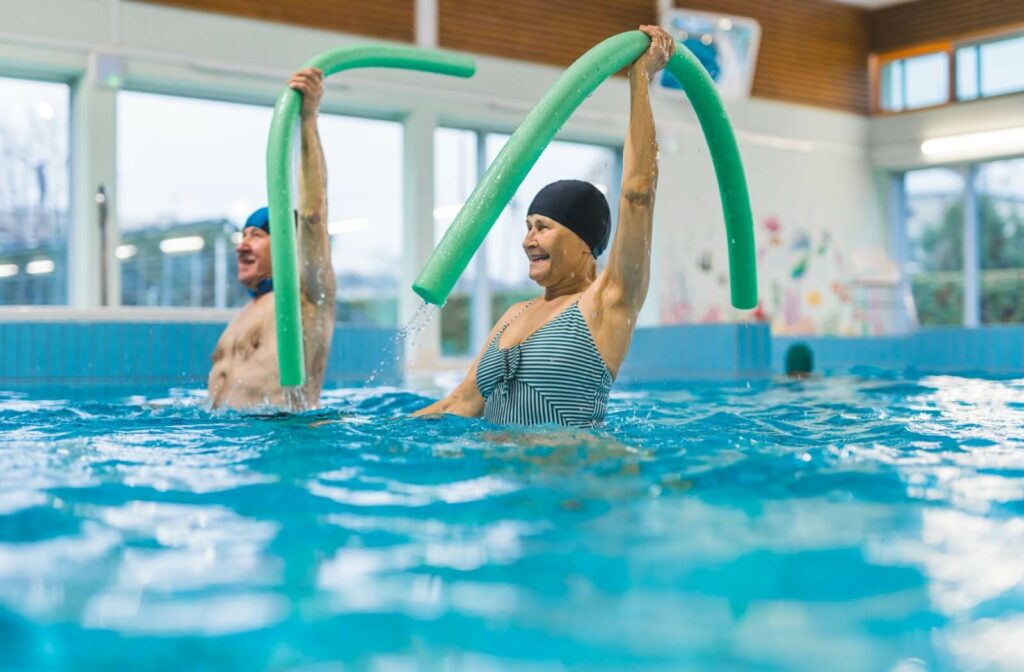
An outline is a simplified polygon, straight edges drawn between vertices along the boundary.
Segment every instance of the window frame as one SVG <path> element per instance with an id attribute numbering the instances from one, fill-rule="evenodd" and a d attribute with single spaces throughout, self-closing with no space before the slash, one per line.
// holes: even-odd
<path id="1" fill-rule="evenodd" d="M 909 214 L 905 188 L 906 175 L 917 170 L 945 168 L 958 172 L 963 177 L 962 198 L 964 204 L 962 225 L 963 237 L 962 253 L 963 293 L 963 320 L 959 327 L 970 328 L 997 326 L 1003 323 L 988 323 L 984 321 L 983 311 L 981 274 L 983 270 L 980 221 L 980 193 L 977 182 L 979 173 L 983 166 L 995 162 L 1024 160 L 1024 154 L 972 161 L 923 166 L 889 173 L 896 220 L 891 241 L 901 270 L 901 282 L 908 293 L 912 278 L 906 271 L 909 260 L 909 240 L 907 227 Z"/>
<path id="2" fill-rule="evenodd" d="M 986 96 L 981 94 L 980 83 L 977 97 L 961 100 L 957 96 L 957 53 L 959 49 L 967 47 L 979 48 L 986 44 L 1024 36 L 1024 24 L 1016 24 L 1008 28 L 972 33 L 956 39 L 936 41 L 902 49 L 869 55 L 870 101 L 871 114 L 877 116 L 887 116 L 939 109 L 953 105 L 966 104 L 1024 94 L 1024 85 L 1020 90 Z M 882 73 L 885 67 L 897 61 L 938 53 L 945 53 L 949 62 L 946 100 L 937 104 L 907 109 L 891 110 L 882 107 Z M 980 50 L 977 59 L 981 68 Z M 904 90 L 907 83 L 904 76 Z"/>

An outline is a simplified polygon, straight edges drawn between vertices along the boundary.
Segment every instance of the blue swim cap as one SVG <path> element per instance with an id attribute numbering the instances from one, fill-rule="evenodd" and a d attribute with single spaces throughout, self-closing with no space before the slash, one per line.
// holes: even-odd
<path id="1" fill-rule="evenodd" d="M 270 226 L 269 207 L 261 207 L 253 212 L 247 219 L 243 227 L 243 229 L 251 227 L 259 228 L 270 234 Z"/>

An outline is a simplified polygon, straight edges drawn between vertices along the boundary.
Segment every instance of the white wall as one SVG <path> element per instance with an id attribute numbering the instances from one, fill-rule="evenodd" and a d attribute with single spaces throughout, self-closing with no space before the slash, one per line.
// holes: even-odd
<path id="1" fill-rule="evenodd" d="M 909 169 L 937 165 L 945 165 L 1000 158 L 1008 158 L 1024 155 L 1024 146 L 1020 143 L 968 148 L 954 154 L 926 156 L 921 151 L 921 143 L 929 139 L 1018 128 L 1024 127 L 1024 93 L 959 103 L 936 108 L 873 118 L 870 125 L 869 142 L 873 165 L 888 169 Z"/>
<path id="2" fill-rule="evenodd" d="M 883 215 L 867 154 L 869 123 L 860 116 L 758 100 L 730 107 L 747 166 L 759 246 L 763 254 L 760 273 L 764 305 L 783 329 L 852 330 L 848 308 L 832 287 L 848 280 L 848 268 L 837 256 L 884 241 Z M 35 0 L 31 3 L 6 3 L 0 34 L 0 74 L 73 78 L 82 88 L 90 52 L 105 52 L 122 58 L 126 88 L 270 104 L 280 90 L 282 80 L 299 64 L 322 51 L 367 40 L 339 34 L 118 0 Z M 331 78 L 324 110 L 404 119 L 406 139 L 406 271 L 410 281 L 432 246 L 432 162 L 429 155 L 433 125 L 442 123 L 511 131 L 562 72 L 556 68 L 478 56 L 478 74 L 470 81 L 394 71 L 356 71 Z M 662 159 L 658 202 L 654 283 L 642 322 L 730 320 L 744 318 L 728 309 L 728 290 L 720 282 L 725 254 L 724 231 L 714 179 L 706 149 L 689 106 L 678 94 L 655 100 Z M 106 95 L 87 95 L 75 114 L 77 130 L 91 129 L 92 143 L 84 143 L 74 216 L 79 240 L 79 263 L 71 269 L 82 288 L 95 286 L 95 270 L 86 263 L 95 248 L 87 198 L 99 181 L 114 184 L 111 106 Z M 620 144 L 627 124 L 628 90 L 625 80 L 613 78 L 586 101 L 559 137 Z M 815 253 L 801 278 L 791 278 L 805 236 Z M 96 291 L 81 290 L 74 300 L 79 308 L 96 305 Z M 407 318 L 419 303 L 409 291 L 403 299 L 402 315 Z M 799 304 L 797 314 L 781 314 L 789 294 Z M 776 219 L 780 228 L 774 241 L 764 222 Z M 817 248 L 828 237 L 825 254 L 817 255 Z M 769 295 L 777 285 L 778 302 Z M 425 358 L 437 355 L 428 347 Z"/>
<path id="3" fill-rule="evenodd" d="M 851 257 L 855 252 L 886 244 L 883 211 L 866 150 L 868 123 L 866 117 L 753 99 L 730 110 L 744 158 L 753 210 L 758 256 L 761 305 L 776 332 L 858 333 L 865 328 L 851 301 Z M 731 308 L 728 300 L 726 238 L 719 198 L 706 146 L 689 108 L 666 99 L 658 101 L 662 176 L 658 199 L 658 318 L 663 322 L 714 322 L 750 318 Z"/>

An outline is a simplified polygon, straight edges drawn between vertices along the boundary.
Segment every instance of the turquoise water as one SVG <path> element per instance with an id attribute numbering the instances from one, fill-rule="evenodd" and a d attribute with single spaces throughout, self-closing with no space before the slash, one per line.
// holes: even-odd
<path id="1" fill-rule="evenodd" d="M 882 670 L 1024 670 L 1024 381 L 934 377 L 907 379 L 875 374 L 792 383 L 682 384 L 614 392 L 607 426 L 595 432 L 491 428 L 476 420 L 410 421 L 401 416 L 426 402 L 419 395 L 392 389 L 330 391 L 325 410 L 295 418 L 206 413 L 195 390 L 0 393 L 0 668 L 33 670 L 192 669 L 545 670 L 549 669 Z"/>

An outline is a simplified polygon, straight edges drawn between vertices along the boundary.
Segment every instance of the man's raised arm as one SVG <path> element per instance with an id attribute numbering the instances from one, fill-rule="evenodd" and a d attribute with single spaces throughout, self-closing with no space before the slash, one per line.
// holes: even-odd
<path id="1" fill-rule="evenodd" d="M 322 71 L 316 68 L 306 68 L 296 73 L 289 82 L 289 86 L 303 94 L 300 119 L 301 153 L 299 176 L 298 232 L 301 269 L 300 279 L 303 296 L 316 306 L 333 305 L 335 298 L 335 276 L 331 261 L 330 241 L 327 226 L 326 168 L 318 131 L 317 118 L 324 87 L 324 77 Z"/>

